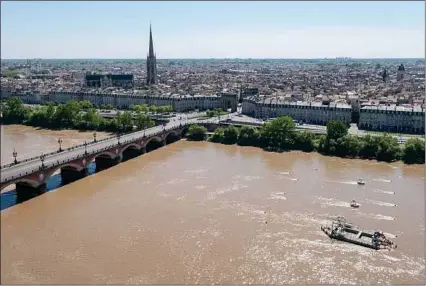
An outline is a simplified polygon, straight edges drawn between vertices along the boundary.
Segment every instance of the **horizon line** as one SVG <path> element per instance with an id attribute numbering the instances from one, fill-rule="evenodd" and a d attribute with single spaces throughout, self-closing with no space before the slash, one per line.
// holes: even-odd
<path id="1" fill-rule="evenodd" d="M 210 57 L 190 58 L 157 58 L 157 60 L 312 60 L 337 59 L 360 60 L 389 59 L 412 59 L 425 60 L 425 58 L 415 57 L 391 57 L 393 58 L 387 57 L 372 57 L 366 58 L 358 57 L 340 56 L 338 57 L 327 57 L 305 58 L 276 58 L 270 57 L 272 58 L 264 57 L 266 58 L 250 57 L 239 58 L 237 57 L 224 57 L 226 58 L 220 57 L 216 58 L 214 57 L 208 58 Z M 0 58 L 0 60 L 32 60 L 36 59 L 43 60 L 143 60 L 147 60 L 144 58 L 40 58 L 35 57 L 31 58 Z"/>

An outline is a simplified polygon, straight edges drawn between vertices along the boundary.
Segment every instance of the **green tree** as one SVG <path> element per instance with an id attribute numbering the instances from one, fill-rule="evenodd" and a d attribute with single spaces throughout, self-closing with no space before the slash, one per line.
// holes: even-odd
<path id="1" fill-rule="evenodd" d="M 332 139 L 336 140 L 339 138 L 341 138 L 347 135 L 348 131 L 348 127 L 347 126 L 344 122 L 340 121 L 332 120 L 327 123 L 327 139 Z"/>
<path id="2" fill-rule="evenodd" d="M 161 114 L 165 113 L 165 106 L 158 106 L 157 109 L 157 113 Z"/>
<path id="3" fill-rule="evenodd" d="M 239 132 L 238 141 L 237 140 L 238 145 L 245 146 L 257 146 L 258 144 L 259 136 L 259 132 L 256 128 L 249 126 L 244 126 L 240 128 Z"/>
<path id="4" fill-rule="evenodd" d="M 214 110 L 216 116 L 219 116 L 223 114 L 224 112 L 222 108 L 218 108 Z"/>
<path id="5" fill-rule="evenodd" d="M 84 128 L 91 129 L 97 129 L 99 126 L 102 120 L 102 118 L 99 114 L 95 109 L 91 108 L 85 113 L 83 115 L 81 119 L 82 119 L 82 123 L 84 127 Z"/>
<path id="6" fill-rule="evenodd" d="M 149 111 L 155 114 L 157 113 L 157 106 L 153 105 L 151 106 L 149 106 Z"/>
<path id="7" fill-rule="evenodd" d="M 295 148 L 301 150 L 308 152 L 310 152 L 314 150 L 314 143 L 315 135 L 310 131 L 304 131 L 300 132 L 295 132 L 294 135 L 294 140 Z"/>
<path id="8" fill-rule="evenodd" d="M 72 100 L 65 103 L 67 104 L 62 104 L 56 107 L 56 111 L 53 120 L 56 127 L 73 127 L 75 123 L 77 116 L 78 115 L 80 111 L 80 107 L 77 101 Z"/>
<path id="9" fill-rule="evenodd" d="M 121 129 L 123 131 L 131 131 L 133 128 L 133 124 L 132 115 L 130 112 L 126 111 L 124 112 L 119 112 L 116 118 L 117 118 L 117 122 L 119 129 Z"/>
<path id="10" fill-rule="evenodd" d="M 362 158 L 372 159 L 376 158 L 378 151 L 379 147 L 378 142 L 378 137 L 369 135 L 368 135 L 361 137 L 361 147 L 359 152 L 359 156 Z"/>
<path id="11" fill-rule="evenodd" d="M 143 112 L 139 112 L 136 114 L 135 123 L 135 124 L 139 130 L 141 130 L 149 128 L 154 126 L 155 125 L 153 120 L 148 116 L 142 113 Z"/>
<path id="12" fill-rule="evenodd" d="M 215 112 L 212 110 L 207 110 L 206 113 L 207 116 L 210 117 L 214 117 L 215 116 Z"/>
<path id="13" fill-rule="evenodd" d="M 271 147 L 275 149 L 282 149 L 287 148 L 291 145 L 292 141 L 292 134 L 294 130 L 295 126 L 293 120 L 289 117 L 285 116 L 283 117 L 279 117 L 268 122 L 262 126 L 261 132 L 261 136 L 265 139 L 267 147 Z"/>
<path id="14" fill-rule="evenodd" d="M 193 124 L 189 126 L 189 127 L 186 135 L 189 140 L 198 141 L 200 141 L 205 140 L 207 132 L 207 130 L 205 127 L 195 124 Z"/>
<path id="15" fill-rule="evenodd" d="M 94 108 L 93 103 L 92 105 L 91 101 L 87 100 L 81 100 L 83 101 L 78 101 L 79 107 L 80 109 L 87 110 Z"/>
<path id="16" fill-rule="evenodd" d="M 410 164 L 424 164 L 425 162 L 425 141 L 418 138 L 412 138 L 407 141 L 403 150 L 402 159 L 405 163 Z"/>
<path id="17" fill-rule="evenodd" d="M 170 105 L 166 106 L 165 107 L 165 111 L 166 113 L 170 113 L 173 112 L 173 107 Z"/>
<path id="18" fill-rule="evenodd" d="M 28 113 L 31 112 L 29 108 L 25 107 L 21 99 L 16 97 L 12 97 L 12 98 L 7 99 L 5 104 L 4 104 L 2 108 L 3 108 L 2 112 L 4 121 L 7 122 L 17 123 L 21 123 L 28 117 Z"/>
<path id="19" fill-rule="evenodd" d="M 235 127 L 231 125 L 224 129 L 224 137 L 222 142 L 226 144 L 234 144 L 237 142 L 238 138 L 238 131 Z"/>
<path id="20" fill-rule="evenodd" d="M 318 151 L 320 153 L 325 153 L 326 141 L 326 135 L 320 135 L 316 137 L 314 141 L 314 149 Z"/>
<path id="21" fill-rule="evenodd" d="M 217 128 L 214 133 L 210 139 L 211 142 L 220 143 L 222 143 L 224 138 L 224 128 Z"/>
<path id="22" fill-rule="evenodd" d="M 391 162 L 397 160 L 401 157 L 401 150 L 398 143 L 396 138 L 390 135 L 386 134 L 382 135 L 384 136 L 380 136 L 378 143 L 378 151 L 376 157 L 377 161 L 382 161 Z"/>
<path id="23" fill-rule="evenodd" d="M 355 136 L 348 135 L 343 138 L 343 145 L 345 156 L 356 158 L 358 155 L 362 147 L 362 141 L 356 136 Z"/>

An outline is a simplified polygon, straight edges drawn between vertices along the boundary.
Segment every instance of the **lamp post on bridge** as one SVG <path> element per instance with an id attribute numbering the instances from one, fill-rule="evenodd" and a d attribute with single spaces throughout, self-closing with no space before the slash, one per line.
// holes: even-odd
<path id="1" fill-rule="evenodd" d="M 163 131 L 165 134 L 166 129 L 165 131 L 166 123 L 163 123 Z"/>
<path id="2" fill-rule="evenodd" d="M 46 167 L 45 166 L 44 163 L 46 155 L 42 153 L 44 152 L 41 151 L 40 159 L 42 164 L 42 168 Z"/>
<path id="3" fill-rule="evenodd" d="M 97 131 L 93 132 L 94 142 L 97 142 L 96 138 L 97 134 L 96 132 Z"/>
<path id="4" fill-rule="evenodd" d="M 17 153 L 15 149 L 14 148 L 13 155 L 14 159 L 14 163 L 17 164 L 18 162 L 16 158 L 17 157 Z"/>
<path id="5" fill-rule="evenodd" d="M 84 142 L 85 149 L 85 153 L 87 156 L 87 144 L 88 146 L 87 141 Z"/>
<path id="6" fill-rule="evenodd" d="M 120 145 L 120 133 L 117 134 L 118 145 Z"/>
<path id="7" fill-rule="evenodd" d="M 180 125 L 179 125 L 181 128 L 182 124 L 182 116 L 180 116 L 179 120 L 180 118 Z"/>
<path id="8" fill-rule="evenodd" d="M 63 142 L 61 138 L 58 139 L 59 148 L 59 152 L 63 151 L 62 150 L 61 146 L 62 142 Z"/>

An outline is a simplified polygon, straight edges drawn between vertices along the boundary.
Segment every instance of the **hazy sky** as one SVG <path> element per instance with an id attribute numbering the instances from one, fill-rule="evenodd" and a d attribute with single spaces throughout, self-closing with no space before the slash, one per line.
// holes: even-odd
<path id="1" fill-rule="evenodd" d="M 145 58 L 148 51 L 149 22 L 152 23 L 155 50 L 158 58 L 313 58 L 338 57 L 371 58 L 377 57 L 386 58 L 400 57 L 425 58 L 425 1 L 413 2 L 402 1 L 364 2 L 216 2 L 72 2 L 64 1 L 32 2 L 1 2 L 1 58 Z"/>

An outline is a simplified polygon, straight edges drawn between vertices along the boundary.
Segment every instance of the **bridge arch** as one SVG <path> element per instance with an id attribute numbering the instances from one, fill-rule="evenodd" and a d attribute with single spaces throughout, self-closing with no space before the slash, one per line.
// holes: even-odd
<path id="1" fill-rule="evenodd" d="M 121 151 L 119 156 L 121 161 L 126 161 L 130 159 L 134 158 L 140 155 L 141 153 L 142 146 L 141 145 L 134 142 L 125 146 Z"/>
<path id="2" fill-rule="evenodd" d="M 135 149 L 139 150 L 143 147 L 142 146 L 136 143 L 131 143 L 127 145 L 121 150 L 121 154 L 122 153 L 129 148 Z"/>
<path id="3" fill-rule="evenodd" d="M 36 180 L 24 178 L 18 178 L 20 179 L 13 180 L 1 185 L 0 190 L 2 190 L 12 185 L 21 184 L 28 185 L 29 187 L 36 188 L 37 188 L 44 183 Z"/>
<path id="4" fill-rule="evenodd" d="M 177 130 L 172 130 L 165 134 L 164 139 L 165 143 L 168 144 L 173 143 L 179 140 L 181 136 L 181 134 L 180 130 L 176 129 Z"/>
<path id="5" fill-rule="evenodd" d="M 160 142 L 164 141 L 162 140 L 164 139 L 159 136 L 154 136 L 150 138 L 144 143 L 144 147 L 145 147 L 154 140 L 155 141 Z"/>
<path id="6" fill-rule="evenodd" d="M 118 155 L 111 151 L 106 151 L 99 153 L 92 157 L 88 160 L 87 164 L 89 164 L 94 161 L 98 157 L 113 159 L 115 159 Z"/>
<path id="7" fill-rule="evenodd" d="M 162 137 L 158 136 L 154 136 L 150 138 L 144 143 L 144 145 L 146 152 L 149 152 L 159 148 L 160 147 L 164 145 L 164 141 Z"/>
<path id="8" fill-rule="evenodd" d="M 81 165 L 74 163 L 64 163 L 66 164 L 56 166 L 49 170 L 45 175 L 44 183 L 47 183 L 50 178 L 55 173 L 60 169 L 62 173 L 62 169 L 67 168 L 77 172 L 81 172 L 86 166 Z"/>

